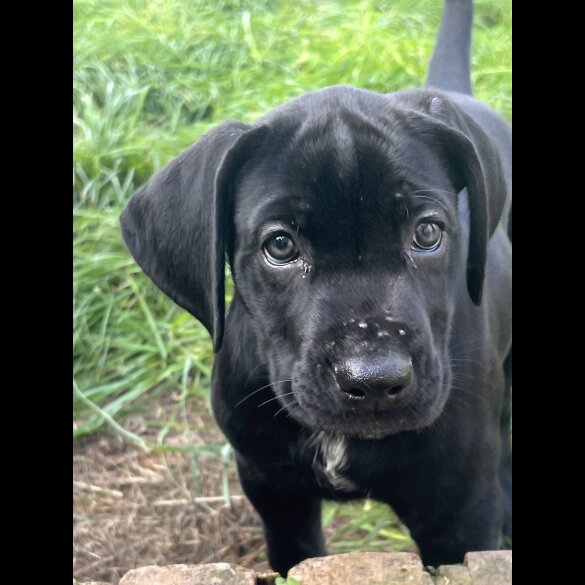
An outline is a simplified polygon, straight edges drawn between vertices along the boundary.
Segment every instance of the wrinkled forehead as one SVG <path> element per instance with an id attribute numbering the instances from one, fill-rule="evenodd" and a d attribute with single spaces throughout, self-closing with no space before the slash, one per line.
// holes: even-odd
<path id="1" fill-rule="evenodd" d="M 449 210 L 455 208 L 455 194 L 439 149 L 425 143 L 397 123 L 391 125 L 387 118 L 378 122 L 341 110 L 318 118 L 305 120 L 292 132 L 271 135 L 263 147 L 249 162 L 240 174 L 237 191 L 236 212 L 250 229 L 272 219 L 293 222 L 318 231 L 335 223 L 338 230 L 364 222 L 371 227 L 380 222 L 389 227 L 422 203 L 425 197 L 432 197 Z"/>

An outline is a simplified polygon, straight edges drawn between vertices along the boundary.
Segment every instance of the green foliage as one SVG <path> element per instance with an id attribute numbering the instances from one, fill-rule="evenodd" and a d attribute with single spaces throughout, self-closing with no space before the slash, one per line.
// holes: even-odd
<path id="1" fill-rule="evenodd" d="M 275 585 L 302 585 L 301 582 L 296 579 L 292 577 L 287 577 L 286 579 L 280 576 L 275 578 Z"/>
<path id="2" fill-rule="evenodd" d="M 189 360 L 191 365 L 189 373 L 197 383 L 194 387 L 205 388 L 210 374 L 212 352 L 207 340 L 207 334 L 201 325 L 167 299 L 144 276 L 123 245 L 118 224 L 119 209 L 77 209 L 74 218 L 74 326 L 73 339 L 74 361 L 74 382 L 78 385 L 74 397 L 74 412 L 76 416 L 75 436 L 83 435 L 96 429 L 107 421 L 96 411 L 88 408 L 88 400 L 102 408 L 109 416 L 114 417 L 123 412 L 131 412 L 135 400 L 146 392 L 160 392 L 170 387 L 178 387 L 185 363 Z"/>
<path id="3" fill-rule="evenodd" d="M 303 92 L 334 84 L 350 84 L 378 91 L 390 91 L 419 85 L 423 81 L 440 17 L 440 0 L 341 0 L 333 1 L 299 0 L 293 3 L 276 0 L 233 1 L 179 0 L 119 2 L 115 0 L 76 0 L 74 7 L 74 197 L 77 205 L 119 205 L 157 168 L 217 122 L 230 118 L 253 120 L 280 103 Z M 474 77 L 477 95 L 509 116 L 511 111 L 510 82 L 510 0 L 477 2 L 474 53 Z"/>
<path id="4" fill-rule="evenodd" d="M 341 504 L 337 502 L 328 502 L 324 505 L 323 514 L 323 525 L 335 528 L 334 536 L 329 544 L 329 548 L 332 553 L 342 553 L 363 550 L 373 551 L 380 550 L 409 551 L 414 550 L 414 545 L 406 529 L 400 522 L 392 510 L 387 505 L 369 500 Z"/>

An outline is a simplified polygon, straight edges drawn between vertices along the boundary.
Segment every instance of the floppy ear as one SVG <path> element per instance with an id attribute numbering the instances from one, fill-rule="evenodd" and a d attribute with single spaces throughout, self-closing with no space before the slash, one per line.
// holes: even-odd
<path id="1" fill-rule="evenodd" d="M 444 96 L 428 92 L 420 92 L 424 104 L 419 102 L 424 112 L 417 111 L 411 121 L 414 126 L 413 130 L 420 136 L 426 136 L 441 148 L 447 161 L 451 178 L 458 192 L 467 187 L 469 206 L 470 231 L 467 264 L 467 288 L 473 302 L 477 305 L 481 304 L 488 240 L 497 228 L 505 204 L 507 189 L 503 168 L 499 155 L 492 140 L 470 116 Z"/>
<path id="2" fill-rule="evenodd" d="M 232 213 L 232 183 L 238 170 L 248 157 L 263 134 L 264 127 L 253 127 L 237 122 L 227 122 L 212 130 L 156 174 L 132 196 L 121 216 L 121 227 L 124 240 L 135 260 L 156 285 L 174 301 L 198 319 L 207 328 L 213 339 L 215 353 L 220 350 L 223 337 L 225 305 L 224 281 L 225 277 L 225 256 L 230 236 Z"/>

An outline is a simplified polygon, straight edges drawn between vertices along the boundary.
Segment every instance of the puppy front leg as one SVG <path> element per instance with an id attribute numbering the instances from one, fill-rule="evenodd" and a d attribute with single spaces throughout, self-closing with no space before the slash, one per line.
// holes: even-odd
<path id="1" fill-rule="evenodd" d="M 466 552 L 473 551 L 494 550 L 499 548 L 503 514 L 503 510 L 500 489 L 496 481 L 491 489 L 487 490 L 482 498 L 470 502 L 447 500 L 443 501 L 441 509 L 434 510 L 421 506 L 418 521 L 414 522 L 407 517 L 403 518 L 419 548 L 423 564 L 437 567 L 441 565 L 461 563 Z"/>
<path id="2" fill-rule="evenodd" d="M 321 523 L 321 500 L 307 492 L 298 480 L 276 474 L 274 478 L 258 471 L 243 458 L 237 457 L 240 478 L 244 491 L 262 518 L 267 542 L 269 563 L 274 570 L 285 576 L 290 568 L 306 558 L 327 555 Z"/>

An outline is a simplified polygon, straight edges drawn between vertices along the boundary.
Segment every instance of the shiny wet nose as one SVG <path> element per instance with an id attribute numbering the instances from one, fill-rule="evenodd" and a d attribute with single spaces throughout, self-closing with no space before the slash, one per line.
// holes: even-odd
<path id="1" fill-rule="evenodd" d="M 411 384 L 413 376 L 412 360 L 408 357 L 398 354 L 375 358 L 367 357 L 351 358 L 332 364 L 333 372 L 340 390 L 345 393 L 348 397 L 365 402 L 380 402 L 396 396 L 402 392 Z"/>

